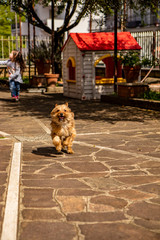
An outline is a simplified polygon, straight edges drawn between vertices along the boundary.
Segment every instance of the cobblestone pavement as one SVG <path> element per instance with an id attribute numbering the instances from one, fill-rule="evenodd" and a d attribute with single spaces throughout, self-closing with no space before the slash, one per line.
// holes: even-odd
<path id="1" fill-rule="evenodd" d="M 0 162 L 0 235 L 4 217 L 6 200 L 13 148 L 15 142 L 22 142 L 19 203 L 17 240 L 120 240 L 156 240 L 160 239 L 160 116 L 160 112 L 146 110 L 123 106 L 110 105 L 106 103 L 94 102 L 82 102 L 78 100 L 66 98 L 60 94 L 46 95 L 22 92 L 21 101 L 17 103 L 11 102 L 9 92 L 1 91 L 0 104 L 0 147 L 1 151 Z M 53 146 L 49 135 L 50 123 L 50 113 L 55 103 L 63 103 L 67 101 L 75 114 L 77 134 L 73 148 L 75 152 L 72 156 L 66 153 L 57 154 Z M 10 134 L 9 137 L 3 133 Z"/>

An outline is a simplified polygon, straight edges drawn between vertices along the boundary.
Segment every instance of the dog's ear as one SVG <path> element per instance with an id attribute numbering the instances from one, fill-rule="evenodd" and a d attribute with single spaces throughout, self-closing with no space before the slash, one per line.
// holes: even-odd
<path id="1" fill-rule="evenodd" d="M 68 108 L 68 102 L 67 102 L 65 104 Z"/>
<path id="2" fill-rule="evenodd" d="M 50 114 L 51 118 L 53 114 L 54 115 L 55 108 L 57 105 L 56 103 L 55 106 L 52 110 Z"/>
<path id="3" fill-rule="evenodd" d="M 59 104 L 55 104 L 55 108 L 57 105 Z"/>
<path id="4" fill-rule="evenodd" d="M 52 117 L 54 110 L 55 109 L 53 109 L 50 114 L 51 118 Z"/>

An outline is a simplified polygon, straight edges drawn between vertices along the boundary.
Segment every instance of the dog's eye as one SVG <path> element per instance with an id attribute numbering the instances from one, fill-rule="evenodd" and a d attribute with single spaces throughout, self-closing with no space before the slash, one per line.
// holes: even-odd
<path id="1" fill-rule="evenodd" d="M 56 111 L 59 112 L 59 110 Z"/>
<path id="2" fill-rule="evenodd" d="M 64 109 L 64 112 L 66 112 L 66 109 Z"/>

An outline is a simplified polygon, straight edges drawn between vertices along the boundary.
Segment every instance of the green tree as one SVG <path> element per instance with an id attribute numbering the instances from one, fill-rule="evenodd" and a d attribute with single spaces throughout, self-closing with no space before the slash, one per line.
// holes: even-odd
<path id="1" fill-rule="evenodd" d="M 12 36 L 11 35 L 11 25 L 15 23 L 15 12 L 12 12 L 9 5 L 5 4 L 1 5 L 0 3 L 0 37 L 3 38 L 3 41 L 0 41 L 0 58 L 7 58 L 9 55 L 9 45 L 11 45 L 11 41 L 9 44 L 9 40 L 8 37 Z M 15 50 L 16 46 L 15 40 L 12 45 Z M 21 21 L 24 21 L 25 19 L 26 18 L 22 17 Z M 19 17 L 17 14 L 17 19 L 19 19 Z M 12 39 L 14 39 L 15 37 Z"/>
<path id="2" fill-rule="evenodd" d="M 11 34 L 11 24 L 15 23 L 14 22 L 15 17 L 15 13 L 10 11 L 10 6 L 1 5 L 0 8 L 0 36 L 10 36 Z"/>
<path id="3" fill-rule="evenodd" d="M 0 41 L 0 58 L 7 58 L 9 55 L 8 44 L 7 37 L 11 35 L 11 24 L 15 23 L 14 22 L 14 18 L 15 14 L 16 13 L 10 12 L 10 7 L 5 5 L 1 6 L 0 7 L 0 37 L 3 38 L 4 42 Z"/>
<path id="4" fill-rule="evenodd" d="M 127 0 L 99 0 L 95 1 L 95 8 L 99 8 L 102 12 L 105 12 L 109 10 L 114 8 L 116 6 L 120 11 L 121 7 L 124 3 L 132 9 L 136 9 L 142 11 L 146 11 L 147 9 L 151 9 L 151 11 L 157 13 L 158 7 L 160 3 L 160 0 Z"/>

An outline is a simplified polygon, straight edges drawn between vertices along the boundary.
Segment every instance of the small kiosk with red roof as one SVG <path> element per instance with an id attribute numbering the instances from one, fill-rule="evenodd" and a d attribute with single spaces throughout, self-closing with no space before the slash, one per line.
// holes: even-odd
<path id="1" fill-rule="evenodd" d="M 114 93 L 114 33 L 108 32 L 99 32 L 97 33 L 71 33 L 63 47 L 62 52 L 63 82 L 64 92 L 64 96 L 81 99 L 83 100 L 100 99 L 102 94 L 105 95 Z M 119 53 L 133 50 L 140 51 L 141 48 L 137 42 L 132 36 L 129 32 L 119 32 L 118 35 L 117 45 L 117 49 Z M 117 82 L 126 82 L 122 75 L 122 67 L 120 61 L 118 61 L 118 76 Z"/>

